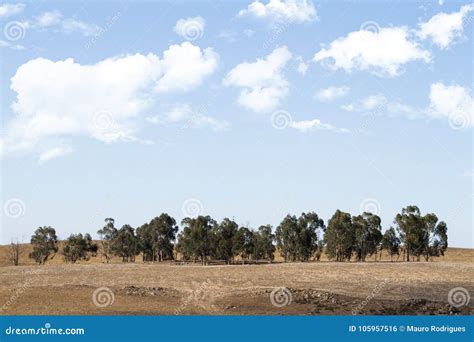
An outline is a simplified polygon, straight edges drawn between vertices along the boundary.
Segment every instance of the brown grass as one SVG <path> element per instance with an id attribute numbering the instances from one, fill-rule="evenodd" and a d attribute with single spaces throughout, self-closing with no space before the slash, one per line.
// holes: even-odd
<path id="1" fill-rule="evenodd" d="M 3 307 L 2 314 L 208 314 L 350 314 L 365 298 L 371 298 L 360 313 L 365 314 L 433 314 L 472 313 L 472 304 L 454 311 L 447 303 L 448 292 L 455 287 L 463 287 L 474 294 L 474 268 L 472 262 L 473 250 L 450 248 L 444 257 L 432 262 L 389 262 L 385 256 L 383 262 L 351 263 L 320 262 L 254 265 L 215 266 L 179 265 L 173 263 L 153 264 L 144 264 L 139 261 L 133 264 L 122 264 L 116 260 L 111 264 L 103 264 L 98 257 L 76 265 L 65 265 L 58 254 L 48 265 L 34 267 L 28 259 L 26 250 L 21 260 L 22 266 L 0 266 L 0 303 L 10 303 Z M 277 287 L 285 287 L 290 289 L 293 299 L 290 305 L 280 308 L 273 306 L 270 301 L 270 292 Z M 113 304 L 104 308 L 95 307 L 91 295 L 99 287 L 108 287 L 114 292 L 115 300 Z M 0 250 L 0 258 L 5 255 L 5 245 Z"/>

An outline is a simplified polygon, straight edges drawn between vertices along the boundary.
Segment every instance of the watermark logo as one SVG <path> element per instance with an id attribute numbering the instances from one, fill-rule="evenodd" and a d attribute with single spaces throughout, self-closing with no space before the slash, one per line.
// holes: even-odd
<path id="1" fill-rule="evenodd" d="M 26 210 L 26 207 L 24 202 L 20 199 L 16 198 L 12 198 L 12 199 L 7 200 L 4 205 L 4 212 L 7 217 L 12 218 L 18 218 L 24 215 Z"/>
<path id="2" fill-rule="evenodd" d="M 381 206 L 378 200 L 377 200 L 373 198 L 367 198 L 362 201 L 360 205 L 360 212 L 361 214 L 365 212 L 371 213 L 375 215 L 379 215 L 381 211 Z"/>
<path id="3" fill-rule="evenodd" d="M 202 37 L 204 32 L 204 28 L 203 23 L 197 20 L 189 20 L 183 25 L 182 30 L 182 34 L 185 39 L 189 41 L 193 41 L 198 39 Z"/>
<path id="4" fill-rule="evenodd" d="M 448 294 L 448 301 L 451 306 L 458 308 L 467 305 L 470 301 L 470 295 L 467 289 L 462 287 L 455 287 L 450 290 Z"/>
<path id="5" fill-rule="evenodd" d="M 109 111 L 105 110 L 101 110 L 97 112 L 96 112 L 93 117 L 93 125 L 96 130 L 100 131 L 104 131 L 108 130 L 113 127 L 114 123 L 114 121 L 113 114 Z"/>
<path id="6" fill-rule="evenodd" d="M 184 216 L 191 217 L 196 217 L 202 214 L 204 210 L 202 202 L 197 199 L 193 198 L 185 200 L 182 206 L 182 212 Z"/>
<path id="7" fill-rule="evenodd" d="M 115 296 L 113 292 L 110 288 L 106 287 L 102 287 L 98 288 L 93 292 L 92 299 L 93 302 L 97 307 L 102 308 L 109 306 L 113 304 L 115 300 Z"/>
<path id="8" fill-rule="evenodd" d="M 271 116 L 271 124 L 273 128 L 280 130 L 282 130 L 288 127 L 292 121 L 292 119 L 291 114 L 287 111 L 283 110 L 279 110 L 274 112 L 273 112 Z"/>
<path id="9" fill-rule="evenodd" d="M 7 23 L 4 27 L 4 35 L 7 40 L 12 41 L 17 41 L 24 38 L 26 33 L 26 28 L 24 24 L 18 21 L 12 21 Z"/>
<path id="10" fill-rule="evenodd" d="M 467 129 L 471 124 L 471 119 L 468 113 L 460 110 L 458 110 L 451 113 L 448 118 L 449 124 L 450 127 L 455 130 L 460 130 Z"/>
<path id="11" fill-rule="evenodd" d="M 290 305 L 292 301 L 292 295 L 289 289 L 288 289 L 284 287 L 280 287 L 282 288 L 277 288 L 272 291 L 270 295 L 270 300 L 273 306 L 280 308 L 286 306 Z"/>

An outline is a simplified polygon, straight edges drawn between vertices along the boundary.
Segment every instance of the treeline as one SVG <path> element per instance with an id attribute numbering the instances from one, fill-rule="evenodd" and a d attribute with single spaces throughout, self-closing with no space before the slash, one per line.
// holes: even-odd
<path id="1" fill-rule="evenodd" d="M 80 260 L 85 260 L 100 253 L 105 261 L 109 262 L 112 257 L 121 257 L 123 262 L 134 262 L 137 255 L 141 254 L 144 262 L 159 262 L 178 259 L 206 264 L 213 260 L 219 260 L 229 264 L 235 263 L 238 257 L 242 263 L 264 261 L 272 262 L 277 249 L 286 262 L 318 260 L 324 252 L 330 260 L 342 262 L 354 260 L 363 262 L 369 257 L 385 250 L 391 257 L 403 255 L 403 261 L 418 261 L 423 257 L 427 262 L 432 257 L 443 255 L 448 246 L 447 237 L 447 224 L 443 221 L 439 221 L 435 214 L 422 215 L 418 207 L 409 205 L 396 215 L 393 226 L 382 233 L 381 219 L 377 215 L 366 212 L 356 216 L 337 210 L 327 224 L 314 212 L 302 213 L 299 217 L 288 214 L 275 229 L 270 225 L 263 225 L 254 230 L 248 227 L 241 227 L 233 220 L 226 218 L 219 223 L 209 216 L 187 217 L 181 221 L 182 229 L 178 234 L 179 228 L 175 219 L 165 213 L 135 229 L 127 224 L 118 229 L 113 218 L 105 218 L 105 226 L 97 232 L 100 238 L 99 245 L 94 242 L 89 234 L 72 234 L 65 242 L 61 252 L 66 263 L 74 263 Z M 39 227 L 31 238 L 33 249 L 29 256 L 39 264 L 43 264 L 58 252 L 58 241 L 54 227 Z"/>

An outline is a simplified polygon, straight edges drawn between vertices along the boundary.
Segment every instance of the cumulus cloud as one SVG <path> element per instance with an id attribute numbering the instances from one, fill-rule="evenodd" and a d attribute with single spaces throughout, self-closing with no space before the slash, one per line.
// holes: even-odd
<path id="1" fill-rule="evenodd" d="M 322 49 L 314 55 L 314 61 L 320 62 L 334 70 L 342 69 L 348 72 L 355 70 L 367 70 L 379 76 L 392 77 L 398 75 L 405 64 L 414 61 L 421 61 L 428 63 L 431 59 L 430 53 L 420 48 L 417 43 L 410 39 L 410 35 L 409 30 L 405 27 L 388 27 L 376 31 L 362 30 L 352 32 L 331 42 L 329 46 Z"/>
<path id="2" fill-rule="evenodd" d="M 431 85 L 429 99 L 430 97 L 430 103 L 428 113 L 432 116 L 438 118 L 443 117 L 447 118 L 452 126 L 456 126 L 456 128 L 466 128 L 474 126 L 474 100 L 468 89 L 458 85 L 446 85 L 440 82 Z"/>
<path id="3" fill-rule="evenodd" d="M 231 70 L 224 79 L 225 86 L 236 86 L 242 88 L 237 102 L 242 106 L 256 112 L 264 112 L 273 110 L 279 104 L 280 100 L 286 96 L 288 92 L 288 82 L 285 78 L 282 72 L 287 63 L 292 57 L 291 52 L 285 47 L 275 48 L 265 59 L 257 59 L 257 61 L 252 63 L 245 62 L 238 65 Z"/>
<path id="4" fill-rule="evenodd" d="M 462 6 L 459 11 L 448 14 L 443 12 L 435 15 L 429 21 L 419 24 L 420 29 L 416 34 L 422 39 L 430 38 L 440 49 L 446 49 L 450 47 L 452 43 L 456 41 L 457 38 L 463 38 L 464 22 L 469 13 L 474 10 L 474 5 L 471 4 Z"/>
<path id="5" fill-rule="evenodd" d="M 20 3 L 13 4 L 7 3 L 3 3 L 5 4 L 0 4 L 0 18 L 5 18 L 18 14 L 22 12 L 26 6 L 24 4 Z"/>
<path id="6" fill-rule="evenodd" d="M 330 124 L 324 123 L 317 119 L 312 120 L 292 121 L 289 123 L 289 127 L 298 130 L 302 132 L 308 132 L 318 130 L 327 130 L 334 131 L 338 133 L 348 133 L 349 131 L 348 129 L 342 128 L 337 128 Z"/>
<path id="7" fill-rule="evenodd" d="M 212 74 L 216 70 L 219 59 L 218 54 L 214 52 L 212 48 L 201 49 L 188 42 L 185 42 L 180 45 L 172 45 L 163 54 L 163 58 L 160 63 L 163 70 L 163 76 L 157 81 L 156 88 L 157 92 L 186 91 L 198 85 L 200 85 L 205 76 Z"/>
<path id="8" fill-rule="evenodd" d="M 179 19 L 176 23 L 174 27 L 174 32 L 180 36 L 188 40 L 194 40 L 202 37 L 204 33 L 205 22 L 206 23 L 205 19 L 200 16 L 192 17 Z"/>
<path id="9" fill-rule="evenodd" d="M 70 58 L 65 60 L 57 61 L 41 58 L 31 60 L 20 66 L 11 80 L 11 89 L 18 95 L 11 107 L 15 115 L 4 127 L 4 134 L 2 138 L 3 152 L 32 149 L 44 139 L 63 136 L 84 135 L 108 143 L 119 141 L 144 142 L 132 135 L 137 131 L 137 123 L 134 119 L 152 105 L 160 93 L 175 91 L 185 91 L 200 85 L 205 77 L 213 73 L 217 66 L 219 56 L 210 48 L 202 49 L 187 42 L 180 45 L 172 45 L 163 53 L 163 57 L 150 53 L 146 55 L 138 54 L 109 58 L 90 65 L 82 65 Z"/>
<path id="10" fill-rule="evenodd" d="M 38 162 L 41 165 L 53 159 L 65 156 L 71 154 L 74 150 L 70 147 L 66 146 L 62 146 L 60 147 L 55 147 L 47 150 L 43 152 L 39 155 Z"/>
<path id="11" fill-rule="evenodd" d="M 230 125 L 227 121 L 221 120 L 205 115 L 206 108 L 194 108 L 188 104 L 177 104 L 169 110 L 164 112 L 164 114 L 156 116 L 151 116 L 146 118 L 147 121 L 154 124 L 171 124 L 175 123 L 180 124 L 184 127 L 197 128 L 197 129 L 204 128 L 208 128 L 215 132 L 227 130 L 230 126 Z"/>
<path id="12" fill-rule="evenodd" d="M 259 18 L 279 21 L 281 20 L 294 22 L 298 23 L 309 22 L 317 19 L 316 9 L 310 0 L 269 0 L 266 5 L 258 0 L 253 1 L 246 9 L 239 11 L 238 16 L 250 15 L 254 17 Z"/>
<path id="13" fill-rule="evenodd" d="M 316 94 L 315 97 L 321 101 L 328 102 L 334 101 L 336 99 L 346 96 L 349 91 L 350 88 L 346 86 L 338 87 L 337 87 L 332 86 L 327 88 L 319 90 Z"/>

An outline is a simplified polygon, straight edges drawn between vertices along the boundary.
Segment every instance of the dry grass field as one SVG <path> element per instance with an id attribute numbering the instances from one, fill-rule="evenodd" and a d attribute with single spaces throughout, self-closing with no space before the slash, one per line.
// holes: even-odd
<path id="1" fill-rule="evenodd" d="M 168 263 L 157 264 L 137 262 L 133 264 L 123 264 L 115 260 L 109 264 L 104 264 L 98 258 L 72 265 L 64 264 L 59 254 L 45 266 L 35 266 L 27 258 L 29 246 L 25 244 L 25 251 L 21 260 L 21 266 L 8 266 L 5 246 L 0 247 L 0 302 L 2 315 L 54 314 L 63 315 L 117 315 L 170 315 L 217 314 L 221 315 L 260 314 L 285 315 L 370 314 L 472 314 L 472 299 L 468 304 L 458 308 L 448 304 L 448 293 L 452 288 L 463 287 L 470 293 L 474 293 L 474 269 L 473 262 L 474 250 L 450 248 L 444 257 L 431 262 L 392 262 L 385 256 L 378 262 L 354 263 L 338 263 L 326 261 L 303 263 L 281 263 L 253 265 L 214 265 L 208 266 Z M 288 289 L 276 298 L 271 292 L 280 287 Z M 102 292 L 102 286 L 109 289 Z"/>

